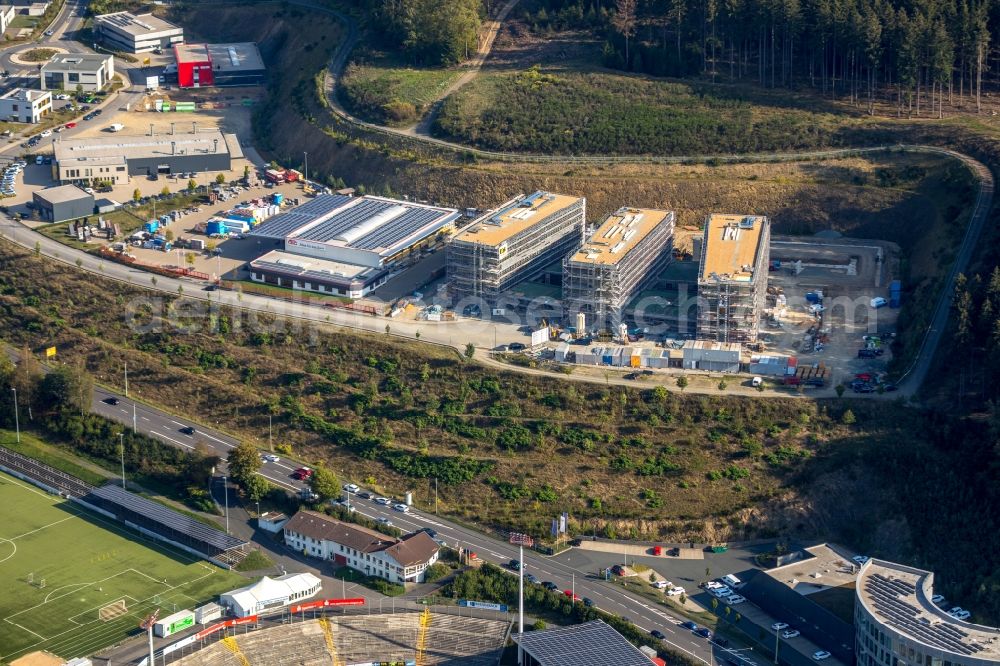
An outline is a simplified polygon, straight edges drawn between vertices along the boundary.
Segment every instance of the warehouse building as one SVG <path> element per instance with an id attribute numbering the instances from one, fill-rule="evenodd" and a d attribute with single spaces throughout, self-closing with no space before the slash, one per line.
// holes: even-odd
<path id="1" fill-rule="evenodd" d="M 129 12 L 123 11 L 95 17 L 94 22 L 95 31 L 98 38 L 107 48 L 132 53 L 143 53 L 165 48 L 184 41 L 183 28 L 150 14 L 135 15 Z"/>
<path id="2" fill-rule="evenodd" d="M 615 330 L 621 324 L 624 309 L 636 294 L 650 285 L 671 260 L 675 222 L 674 212 L 661 210 L 622 208 L 607 217 L 584 245 L 563 260 L 562 291 L 563 305 L 569 318 L 575 322 L 577 313 L 584 313 L 588 329 Z"/>
<path id="3" fill-rule="evenodd" d="M 283 528 L 286 545 L 310 556 L 333 561 L 339 565 L 344 565 L 370 576 L 378 577 L 395 583 L 424 582 L 426 569 L 438 560 L 439 546 L 425 531 L 417 531 L 397 539 L 352 523 L 343 522 L 313 511 L 299 510 Z"/>
<path id="4" fill-rule="evenodd" d="M 282 242 L 284 251 L 272 251 L 251 262 L 251 280 L 305 290 L 360 298 L 387 281 L 412 253 L 435 242 L 450 231 L 459 215 L 457 210 L 372 196 L 323 195 L 289 212 L 272 217 L 252 230 L 250 236 Z"/>
<path id="5" fill-rule="evenodd" d="M 180 172 L 227 171 L 231 169 L 233 159 L 243 158 L 243 154 L 236 136 L 215 130 L 171 134 L 131 136 L 118 134 L 96 137 L 57 139 L 54 144 L 56 178 L 64 183 L 92 184 L 98 182 L 106 182 L 117 185 L 129 182 L 129 176 L 163 175 Z"/>
<path id="6" fill-rule="evenodd" d="M 266 576 L 254 584 L 220 595 L 218 604 L 228 609 L 230 613 L 236 617 L 247 617 L 266 611 L 287 606 L 316 595 L 323 588 L 321 579 L 310 573 L 298 573 L 296 574 L 286 574 L 272 579 Z"/>
<path id="7" fill-rule="evenodd" d="M 762 314 L 765 304 L 768 273 L 768 257 L 770 241 L 769 219 L 763 216 L 720 214 L 712 214 L 706 220 L 702 246 L 698 280 L 698 312 L 697 335 L 699 339 L 723 342 L 752 343 L 757 341 Z"/>
<path id="8" fill-rule="evenodd" d="M 99 92 L 114 78 L 114 59 L 113 55 L 66 53 L 53 56 L 41 69 L 41 90 L 62 90 L 75 91 L 78 87 L 84 91 Z"/>
<path id="9" fill-rule="evenodd" d="M 448 247 L 447 270 L 450 293 L 454 300 L 471 299 L 485 306 L 496 304 L 501 293 L 520 283 L 538 276 L 548 265 L 558 262 L 583 241 L 587 201 L 583 198 L 538 191 L 527 197 L 517 197 L 474 221 L 458 233 Z"/>
<path id="10" fill-rule="evenodd" d="M 49 92 L 22 88 L 15 88 L 0 96 L 0 119 L 13 122 L 30 123 L 38 123 L 44 117 L 50 114 L 52 110 L 52 97 Z"/>
<path id="11" fill-rule="evenodd" d="M 591 666 L 648 666 L 665 663 L 654 656 L 649 656 L 633 644 L 609 625 L 599 619 L 580 624 L 512 634 L 511 638 L 523 652 L 523 666 L 564 666 L 580 664 Z"/>
<path id="12" fill-rule="evenodd" d="M 957 619 L 934 603 L 933 572 L 885 561 L 872 559 L 862 565 L 856 587 L 854 626 L 856 663 L 860 666 L 994 666 L 1000 663 L 1000 629 Z"/>
<path id="13" fill-rule="evenodd" d="M 264 80 L 265 66 L 255 43 L 249 42 L 244 43 L 214 44 L 179 44 L 174 46 L 178 84 L 182 88 L 251 86 L 262 84 Z"/>
<path id="14" fill-rule="evenodd" d="M 81 218 L 93 214 L 95 209 L 95 200 L 93 195 L 74 185 L 61 185 L 34 191 L 33 196 L 34 209 L 38 212 L 42 219 L 51 222 L 59 222 Z"/>

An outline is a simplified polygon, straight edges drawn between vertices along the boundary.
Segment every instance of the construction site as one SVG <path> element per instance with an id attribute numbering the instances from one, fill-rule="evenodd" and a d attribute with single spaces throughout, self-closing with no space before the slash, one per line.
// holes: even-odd
<path id="1" fill-rule="evenodd" d="M 568 319 L 581 312 L 585 318 L 584 329 L 617 330 L 622 323 L 624 310 L 636 294 L 654 282 L 671 259 L 675 220 L 675 214 L 669 211 L 648 209 L 622 208 L 607 217 L 590 238 L 582 247 L 563 261 L 562 289 L 562 303 Z"/>

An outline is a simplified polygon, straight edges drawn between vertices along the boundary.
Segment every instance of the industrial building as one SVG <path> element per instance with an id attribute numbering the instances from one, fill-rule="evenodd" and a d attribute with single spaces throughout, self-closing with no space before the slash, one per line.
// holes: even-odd
<path id="1" fill-rule="evenodd" d="M 35 191 L 33 195 L 34 208 L 39 214 L 42 219 L 51 222 L 59 222 L 81 218 L 93 214 L 95 209 L 95 197 L 74 184 L 56 186 Z"/>
<path id="2" fill-rule="evenodd" d="M 426 569 L 438 560 L 439 546 L 425 531 L 417 531 L 398 539 L 352 523 L 343 522 L 313 511 L 300 510 L 283 527 L 285 543 L 296 551 L 344 565 L 370 576 L 375 576 L 395 583 L 424 582 Z"/>
<path id="3" fill-rule="evenodd" d="M 4 34 L 11 25 L 16 14 L 16 11 L 14 5 L 0 5 L 0 34 Z"/>
<path id="4" fill-rule="evenodd" d="M 174 46 L 178 85 L 182 88 L 250 86 L 263 84 L 265 67 L 256 44 L 249 42 L 244 43 L 214 44 L 179 44 Z"/>
<path id="5" fill-rule="evenodd" d="M 54 142 L 54 154 L 57 180 L 64 183 L 92 184 L 96 182 L 127 183 L 130 176 L 164 175 L 179 172 L 229 171 L 233 160 L 244 156 L 236 136 L 212 130 L 170 134 L 130 136 L 119 134 L 97 137 L 59 139 Z"/>
<path id="6" fill-rule="evenodd" d="M 150 14 L 135 15 L 126 11 L 96 16 L 94 20 L 95 33 L 100 41 L 108 48 L 129 53 L 141 53 L 169 47 L 176 43 L 184 42 L 183 28 Z"/>
<path id="7" fill-rule="evenodd" d="M 456 235 L 448 249 L 447 270 L 450 293 L 455 300 L 469 298 L 487 305 L 496 304 L 501 293 L 540 274 L 549 264 L 556 263 L 582 242 L 586 213 L 586 202 L 584 198 L 539 191 L 527 197 L 518 196 L 475 220 Z"/>
<path id="8" fill-rule="evenodd" d="M 669 211 L 625 207 L 608 216 L 582 247 L 563 260 L 562 291 L 563 305 L 571 320 L 579 313 L 584 313 L 588 329 L 616 330 L 622 320 L 624 308 L 636 294 L 652 283 L 671 260 L 675 222 L 675 214 Z"/>
<path id="9" fill-rule="evenodd" d="M 723 342 L 754 343 L 757 339 L 766 297 L 770 235 L 769 221 L 767 217 L 750 215 L 712 214 L 706 220 L 702 244 L 698 278 L 698 310 L 697 335 L 699 339 Z"/>
<path id="10" fill-rule="evenodd" d="M 274 250 L 251 262 L 251 280 L 298 289 L 360 298 L 387 281 L 401 262 L 415 251 L 430 244 L 450 231 L 459 214 L 457 210 L 372 196 L 352 197 L 341 195 L 323 195 L 289 212 L 274 216 L 251 230 L 250 236 L 282 242 L 284 251 Z"/>
<path id="11" fill-rule="evenodd" d="M 539 631 L 530 631 L 522 634 L 512 633 L 511 638 L 523 651 L 524 666 L 566 666 L 580 664 L 591 666 L 648 666 L 665 663 L 654 656 L 650 657 L 610 626 L 599 619 L 575 625 L 549 628 Z"/>
<path id="12" fill-rule="evenodd" d="M 44 117 L 50 114 L 52 110 L 52 97 L 49 92 L 22 88 L 14 88 L 0 96 L 0 120 L 25 123 L 37 123 Z"/>
<path id="13" fill-rule="evenodd" d="M 863 564 L 857 580 L 854 617 L 856 662 L 858 666 L 995 666 L 1000 663 L 1000 629 L 976 624 L 955 618 L 934 602 L 933 573 L 923 570 L 886 561 L 871 559 Z"/>
<path id="14" fill-rule="evenodd" d="M 114 59 L 113 55 L 96 54 L 64 53 L 53 56 L 41 69 L 41 90 L 63 90 L 74 91 L 79 90 L 95 92 L 101 91 L 114 77 Z"/>

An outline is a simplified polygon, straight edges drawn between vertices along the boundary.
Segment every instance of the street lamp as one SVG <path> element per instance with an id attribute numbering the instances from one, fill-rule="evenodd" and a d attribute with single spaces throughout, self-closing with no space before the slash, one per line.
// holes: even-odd
<path id="1" fill-rule="evenodd" d="M 16 431 L 16 440 L 18 444 L 20 444 L 19 425 L 18 408 L 16 388 L 12 387 L 13 394 L 14 398 L 14 408 Z"/>
<path id="2" fill-rule="evenodd" d="M 228 485 L 227 476 L 223 474 L 224 488 L 225 517 L 226 525 L 226 533 L 229 534 L 229 527 L 228 504 Z"/>
<path id="3" fill-rule="evenodd" d="M 124 466 L 124 432 L 119 432 L 120 442 L 121 464 L 122 488 L 124 489 L 126 488 L 126 484 Z"/>
<path id="4" fill-rule="evenodd" d="M 518 592 L 518 634 L 523 636 L 524 628 L 524 605 L 523 580 L 525 565 L 523 554 L 524 545 L 533 546 L 533 538 L 528 535 L 519 533 L 512 533 L 509 539 L 509 543 L 519 545 Z M 523 664 L 523 651 L 519 641 L 518 652 L 518 665 Z"/>

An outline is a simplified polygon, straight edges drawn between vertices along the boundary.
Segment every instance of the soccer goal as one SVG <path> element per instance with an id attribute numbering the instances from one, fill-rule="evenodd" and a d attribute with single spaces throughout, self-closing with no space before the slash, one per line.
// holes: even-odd
<path id="1" fill-rule="evenodd" d="M 120 599 L 99 609 L 99 619 L 106 622 L 127 614 L 126 599 Z"/>

